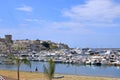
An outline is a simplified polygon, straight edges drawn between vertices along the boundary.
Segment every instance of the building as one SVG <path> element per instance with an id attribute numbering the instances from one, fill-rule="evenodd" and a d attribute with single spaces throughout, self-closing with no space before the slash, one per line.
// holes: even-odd
<path id="1" fill-rule="evenodd" d="M 5 38 L 0 38 L 0 42 L 8 43 L 12 43 L 12 35 L 5 35 Z"/>

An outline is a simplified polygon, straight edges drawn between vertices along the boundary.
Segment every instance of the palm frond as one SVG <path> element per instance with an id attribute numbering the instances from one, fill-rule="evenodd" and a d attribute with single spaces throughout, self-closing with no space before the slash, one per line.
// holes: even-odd
<path id="1" fill-rule="evenodd" d="M 44 72 L 47 77 L 51 80 L 54 75 L 55 69 L 55 64 L 53 60 L 51 58 L 48 62 L 48 66 L 46 67 L 44 64 L 43 68 L 44 66 Z"/>
<path id="2" fill-rule="evenodd" d="M 8 54 L 6 58 L 8 59 L 12 59 L 10 60 L 15 59 L 15 56 L 12 54 Z"/>
<path id="3" fill-rule="evenodd" d="M 31 68 L 31 63 L 28 59 L 24 58 L 22 60 L 21 58 L 21 63 L 23 63 L 27 65 Z"/>
<path id="4" fill-rule="evenodd" d="M 49 73 L 51 76 L 52 77 L 53 77 L 55 70 L 55 64 L 51 58 L 49 61 Z"/>

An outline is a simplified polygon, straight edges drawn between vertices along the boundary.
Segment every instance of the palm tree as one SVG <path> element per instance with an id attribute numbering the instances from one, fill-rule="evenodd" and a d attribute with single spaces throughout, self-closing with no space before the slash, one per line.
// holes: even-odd
<path id="1" fill-rule="evenodd" d="M 19 73 L 21 64 L 23 63 L 29 66 L 30 66 L 31 69 L 31 65 L 30 61 L 25 58 L 21 58 L 21 60 L 19 56 L 16 56 L 12 54 L 10 54 L 8 55 L 9 59 L 10 59 L 15 62 L 15 63 L 17 66 L 17 76 L 18 80 L 20 80 L 20 75 L 19 77 L 20 74 Z"/>
<path id="2" fill-rule="evenodd" d="M 13 55 L 12 53 L 8 55 L 8 58 L 14 62 L 15 62 L 15 63 L 17 66 L 17 76 L 18 80 L 20 80 L 20 75 L 19 77 L 20 74 L 19 73 L 21 64 L 23 63 L 27 65 L 31 68 L 31 62 L 24 57 L 25 58 L 21 58 L 20 55 L 22 48 L 22 46 L 17 46 L 17 55 Z"/>
<path id="3" fill-rule="evenodd" d="M 48 66 L 46 67 L 45 65 L 43 66 L 44 70 L 44 74 L 47 76 L 48 80 L 52 80 L 52 79 L 54 76 L 55 68 L 55 64 L 53 60 L 51 58 L 48 62 Z"/>

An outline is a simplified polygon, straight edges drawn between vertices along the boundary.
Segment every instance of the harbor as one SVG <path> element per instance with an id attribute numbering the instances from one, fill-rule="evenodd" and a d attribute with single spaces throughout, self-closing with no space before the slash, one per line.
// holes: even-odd
<path id="1" fill-rule="evenodd" d="M 16 56 L 20 58 L 18 59 L 22 59 L 25 58 L 29 60 L 30 61 L 35 61 L 46 62 L 50 59 L 54 59 L 52 60 L 56 63 L 75 64 L 90 65 L 99 65 L 99 66 L 103 65 L 107 65 L 120 66 L 120 48 L 70 48 L 67 44 L 61 43 L 51 42 L 53 41 L 47 40 L 38 40 L 40 39 L 34 40 L 27 40 L 29 39 L 23 40 L 12 40 L 12 35 L 5 35 L 5 38 L 0 38 L 0 64 L 13 64 L 9 58 L 8 60 L 7 56 L 10 54 L 12 54 Z"/>
<path id="2" fill-rule="evenodd" d="M 22 63 L 20 70 L 23 71 L 35 72 L 35 68 L 37 67 L 38 68 L 38 72 L 43 72 L 43 65 L 48 63 L 47 62 L 51 57 L 56 64 L 56 68 L 55 73 L 60 74 L 80 75 L 87 76 L 95 76 L 108 77 L 112 77 L 119 78 L 120 70 L 120 54 L 119 50 L 99 50 L 99 53 L 98 50 L 87 48 L 81 49 L 75 48 L 77 49 L 72 49 L 66 50 L 68 49 L 62 49 L 58 51 L 42 51 L 38 52 L 34 51 L 28 52 L 22 50 L 21 49 L 20 54 L 15 54 L 13 55 L 18 56 L 21 58 L 19 59 L 26 58 L 31 61 L 31 63 L 32 67 L 30 68 Z M 13 63 L 7 61 L 10 61 L 6 59 L 6 56 L 8 55 L 2 54 L 0 56 L 1 61 L 0 64 L 0 69 L 3 70 L 16 70 L 17 68 L 17 66 Z"/>
<path id="3" fill-rule="evenodd" d="M 71 64 L 75 64 L 90 65 L 99 65 L 97 66 L 105 65 L 120 66 L 120 52 L 119 48 L 118 50 L 110 50 L 112 49 L 104 50 L 100 50 L 89 48 L 75 48 L 77 49 L 73 48 L 75 49 L 63 49 L 59 50 L 45 51 L 47 50 L 36 52 L 38 51 L 29 51 L 21 50 L 19 54 L 15 53 L 12 53 L 16 56 L 19 56 L 22 60 L 22 58 L 26 58 L 31 61 L 35 61 L 46 62 L 50 59 L 52 58 L 55 63 L 60 63 Z M 10 63 L 10 62 L 11 61 L 7 60 L 6 59 L 7 54 L 0 54 L 0 64 L 7 62 Z"/>
<path id="4" fill-rule="evenodd" d="M 10 35 L 6 35 L 5 38 L 1 38 L 1 42 L 0 57 L 0 70 L 17 70 L 17 66 L 15 62 L 13 60 L 12 62 L 12 57 L 9 57 L 9 55 L 12 55 L 16 57 L 20 60 L 26 59 L 31 62 L 31 68 L 23 64 L 21 64 L 20 69 L 20 71 L 36 72 L 43 72 L 43 65 L 45 65 L 49 63 L 47 62 L 51 59 L 55 62 L 56 68 L 55 73 L 58 74 L 79 75 L 88 76 L 94 76 L 107 77 L 111 77 L 120 78 L 119 76 L 120 72 L 120 48 L 69 48 L 66 44 L 60 43 L 56 43 L 51 41 L 33 40 L 12 40 L 12 36 Z"/>

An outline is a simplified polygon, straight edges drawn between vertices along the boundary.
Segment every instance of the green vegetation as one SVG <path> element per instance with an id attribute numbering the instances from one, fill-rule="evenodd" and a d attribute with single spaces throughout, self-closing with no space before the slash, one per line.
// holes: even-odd
<path id="1" fill-rule="evenodd" d="M 59 47 L 56 45 L 51 44 L 50 47 L 50 49 L 57 49 Z"/>
<path id="2" fill-rule="evenodd" d="M 43 68 L 44 66 L 44 73 L 48 79 L 48 80 L 52 80 L 52 79 L 54 76 L 55 68 L 55 64 L 53 60 L 51 58 L 48 62 L 48 66 L 46 67 L 44 64 Z"/>
<path id="3" fill-rule="evenodd" d="M 50 44 L 48 42 L 45 42 L 41 43 L 46 49 L 50 49 Z"/>
<path id="4" fill-rule="evenodd" d="M 23 63 L 31 67 L 31 65 L 30 61 L 25 58 L 21 59 L 20 58 L 19 56 L 14 56 L 13 54 L 9 54 L 8 57 L 9 58 L 13 61 L 14 61 L 17 66 L 17 74 L 18 80 L 20 80 L 20 75 L 19 77 L 20 73 L 19 75 L 20 69 L 20 67 L 22 63 Z"/>
<path id="5" fill-rule="evenodd" d="M 8 58 L 9 59 L 14 62 L 15 62 L 15 63 L 17 66 L 17 74 L 18 80 L 20 80 L 20 75 L 19 77 L 20 73 L 19 75 L 20 69 L 20 67 L 22 63 L 26 64 L 26 65 L 30 66 L 31 69 L 31 62 L 24 57 L 25 58 L 21 58 L 19 55 L 19 53 L 22 49 L 22 47 L 18 46 L 17 49 L 17 55 L 13 55 L 12 53 L 9 53 Z"/>

